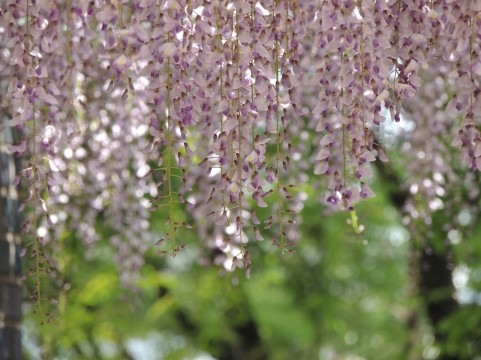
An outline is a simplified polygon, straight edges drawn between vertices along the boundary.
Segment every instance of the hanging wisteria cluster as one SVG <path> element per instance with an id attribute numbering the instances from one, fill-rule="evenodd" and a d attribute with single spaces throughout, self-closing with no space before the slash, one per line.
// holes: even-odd
<path id="1" fill-rule="evenodd" d="M 160 252 L 175 254 L 184 246 L 177 230 L 194 227 L 211 248 L 219 249 L 231 269 L 241 265 L 249 275 L 250 259 L 247 242 L 268 237 L 284 251 L 291 251 L 297 241 L 296 214 L 302 207 L 303 194 L 299 187 L 311 172 L 319 176 L 322 203 L 327 207 L 351 211 L 354 231 L 361 231 L 354 209 L 356 202 L 375 195 L 369 186 L 373 161 L 388 161 L 380 140 L 384 123 L 408 120 L 413 123 L 410 166 L 428 188 L 431 210 L 442 205 L 443 187 L 438 185 L 448 176 L 455 176 L 442 156 L 447 149 L 430 140 L 444 131 L 446 141 L 459 149 L 466 170 L 481 170 L 481 136 L 478 124 L 481 116 L 480 76 L 481 0 L 263 0 L 1 0 L 0 5 L 0 75 L 1 107 L 9 119 L 7 124 L 21 134 L 21 141 L 9 150 L 25 159 L 25 168 L 18 177 L 28 188 L 27 204 L 33 209 L 25 229 L 34 233 L 29 249 L 38 259 L 49 242 L 55 242 L 65 226 L 75 231 L 88 248 L 97 243 L 96 218 L 101 212 L 109 216 L 119 263 L 125 269 L 123 282 L 132 282 L 142 262 L 142 254 L 151 242 L 148 233 L 149 210 L 161 218 Z M 270 206 L 270 216 L 259 218 L 258 209 Z M 187 221 L 179 216 L 179 205 L 190 214 Z M 415 194 L 420 187 L 414 178 L 410 189 Z M 32 272 L 39 274 L 39 259 Z"/>

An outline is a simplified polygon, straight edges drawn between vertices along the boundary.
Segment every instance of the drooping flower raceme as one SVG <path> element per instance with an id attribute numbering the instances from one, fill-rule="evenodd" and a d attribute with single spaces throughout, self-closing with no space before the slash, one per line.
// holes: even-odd
<path id="1" fill-rule="evenodd" d="M 22 135 L 19 143 L 10 147 L 11 152 L 25 157 L 25 168 L 19 175 L 28 187 L 34 250 L 39 257 L 41 244 L 54 241 L 63 225 L 73 228 L 88 247 L 97 243 L 96 219 L 99 214 L 108 214 L 119 262 L 133 273 L 139 268 L 149 241 L 147 229 L 150 210 L 162 219 L 162 252 L 176 254 L 183 245 L 177 236 L 179 229 L 195 227 L 209 248 L 220 249 L 232 268 L 241 264 L 249 274 L 248 241 L 268 237 L 286 252 L 297 242 L 296 217 L 304 196 L 299 188 L 309 172 L 319 175 L 323 204 L 329 208 L 353 211 L 357 202 L 375 195 L 369 184 L 374 161 L 388 161 L 380 140 L 382 124 L 407 118 L 419 128 L 427 128 L 438 135 L 451 114 L 460 114 L 450 142 L 461 150 L 461 158 L 468 169 L 481 170 L 481 138 L 477 124 L 481 115 L 479 42 L 481 1 L 419 0 L 268 0 L 264 1 L 242 0 L 158 0 L 84 1 L 8 0 L 0 5 L 0 86 L 4 95 L 2 106 L 9 114 L 8 124 Z M 431 118 L 420 104 L 422 80 L 445 97 Z M 440 179 L 450 173 L 432 155 L 438 169 L 431 177 Z M 272 207 L 270 216 L 260 217 L 259 208 Z M 186 219 L 179 215 L 179 207 L 190 214 Z M 431 142 L 429 152 L 438 152 L 438 146 Z M 125 275 L 126 283 L 136 278 Z"/>

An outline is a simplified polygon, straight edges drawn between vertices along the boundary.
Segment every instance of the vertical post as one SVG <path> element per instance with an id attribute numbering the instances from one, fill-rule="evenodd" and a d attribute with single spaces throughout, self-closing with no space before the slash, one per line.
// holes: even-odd
<path id="1" fill-rule="evenodd" d="M 22 360 L 21 333 L 20 329 L 22 298 L 20 253 L 21 249 L 19 232 L 21 227 L 19 211 L 19 200 L 16 186 L 12 184 L 15 178 L 17 167 L 20 163 L 7 150 L 7 145 L 14 142 L 13 130 L 6 125 L 6 118 L 2 108 L 0 108 L 0 360 Z"/>

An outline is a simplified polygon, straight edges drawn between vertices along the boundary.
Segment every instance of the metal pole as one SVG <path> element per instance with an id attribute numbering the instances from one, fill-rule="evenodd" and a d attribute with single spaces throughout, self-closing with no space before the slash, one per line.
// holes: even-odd
<path id="1" fill-rule="evenodd" d="M 20 255 L 21 249 L 19 233 L 21 229 L 18 192 L 16 187 L 13 183 L 19 161 L 7 151 L 6 145 L 14 142 L 14 135 L 12 129 L 6 126 L 6 118 L 0 107 L 0 360 L 22 360 L 21 331 L 20 327 L 21 319 L 22 294 L 21 265 Z"/>

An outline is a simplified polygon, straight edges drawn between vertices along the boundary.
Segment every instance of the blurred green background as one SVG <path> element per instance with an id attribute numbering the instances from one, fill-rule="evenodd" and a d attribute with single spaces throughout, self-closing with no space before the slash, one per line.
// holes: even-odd
<path id="1" fill-rule="evenodd" d="M 283 254 L 267 240 L 248 245 L 252 255 L 252 279 L 246 279 L 242 269 L 231 272 L 221 267 L 203 266 L 197 261 L 203 249 L 199 248 L 193 231 L 181 233 L 188 245 L 177 257 L 159 256 L 155 247 L 147 255 L 137 290 L 127 290 L 120 285 L 118 272 L 112 258 L 113 249 L 106 240 L 86 259 L 83 248 L 72 233 L 64 233 L 62 253 L 56 256 L 65 260 L 65 272 L 69 286 L 60 291 L 52 320 L 39 326 L 45 315 L 34 315 L 26 304 L 24 346 L 27 359 L 297 359 L 396 359 L 419 358 L 434 359 L 440 351 L 433 345 L 434 340 L 409 275 L 410 234 L 401 223 L 401 215 L 391 204 L 382 183 L 373 184 L 378 190 L 376 197 L 360 204 L 356 210 L 366 231 L 357 236 L 346 220 L 350 217 L 345 213 L 323 215 L 314 193 L 309 195 L 301 214 L 302 237 L 296 252 Z M 469 268 L 476 275 L 472 280 L 481 280 L 481 268 Z M 464 324 L 452 319 L 450 326 L 459 327 L 462 334 Z M 413 317 L 419 320 L 414 329 L 408 324 Z M 107 228 L 104 236 L 110 236 Z"/>

